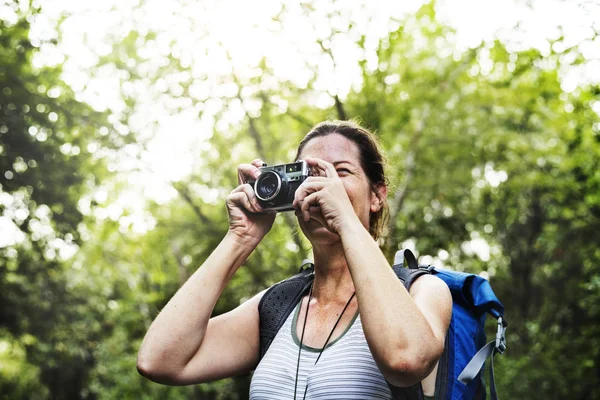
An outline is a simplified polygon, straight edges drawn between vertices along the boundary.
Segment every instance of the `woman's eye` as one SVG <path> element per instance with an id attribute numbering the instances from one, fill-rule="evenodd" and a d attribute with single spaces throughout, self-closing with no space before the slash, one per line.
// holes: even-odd
<path id="1" fill-rule="evenodd" d="M 337 171 L 338 174 L 348 174 L 350 171 L 348 169 L 344 168 L 338 168 Z"/>

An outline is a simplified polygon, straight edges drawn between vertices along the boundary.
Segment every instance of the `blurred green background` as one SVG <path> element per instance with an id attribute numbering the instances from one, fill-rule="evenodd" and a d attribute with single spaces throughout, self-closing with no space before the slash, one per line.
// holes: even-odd
<path id="1" fill-rule="evenodd" d="M 135 368 L 137 349 L 149 324 L 175 291 L 216 246 L 228 227 L 223 199 L 236 184 L 236 165 L 260 157 L 270 163 L 292 161 L 297 142 L 316 123 L 325 119 L 355 119 L 376 132 L 389 160 L 391 218 L 381 245 L 390 259 L 399 247 L 414 248 L 423 262 L 481 274 L 488 278 L 508 311 L 508 351 L 495 361 L 498 390 L 503 399 L 600 399 L 600 73 L 600 5 L 593 1 L 440 1 L 436 3 L 345 1 L 198 1 L 2 1 L 0 5 L 0 399 L 246 399 L 249 376 L 189 387 L 166 387 L 141 378 Z M 227 311 L 255 293 L 294 272 L 311 247 L 298 231 L 293 215 L 279 215 L 272 232 L 239 271 L 217 305 L 215 315 Z"/>

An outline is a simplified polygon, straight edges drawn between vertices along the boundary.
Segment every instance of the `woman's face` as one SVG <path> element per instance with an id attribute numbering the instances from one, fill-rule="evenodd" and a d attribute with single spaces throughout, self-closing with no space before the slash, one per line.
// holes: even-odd
<path id="1" fill-rule="evenodd" d="M 322 159 L 334 165 L 339 176 L 342 181 L 353 208 L 365 228 L 369 230 L 370 213 L 377 211 L 380 204 L 361 165 L 359 149 L 354 142 L 337 133 L 327 135 L 314 138 L 307 143 L 300 154 L 300 159 L 311 157 Z M 326 244 L 335 242 L 339 240 L 339 236 L 330 232 L 320 222 L 312 218 L 305 223 L 302 218 L 298 218 L 300 227 L 309 240 L 314 244 L 319 243 Z"/>

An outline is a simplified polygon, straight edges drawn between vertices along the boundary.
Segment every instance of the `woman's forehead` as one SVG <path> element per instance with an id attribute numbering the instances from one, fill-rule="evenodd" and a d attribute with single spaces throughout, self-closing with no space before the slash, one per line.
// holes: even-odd
<path id="1" fill-rule="evenodd" d="M 305 145 L 300 154 L 300 159 L 307 157 L 315 157 L 320 158 L 331 163 L 336 163 L 344 161 L 349 162 L 354 164 L 360 161 L 360 152 L 356 143 L 337 133 L 333 133 L 325 136 L 320 136 L 312 139 Z"/>

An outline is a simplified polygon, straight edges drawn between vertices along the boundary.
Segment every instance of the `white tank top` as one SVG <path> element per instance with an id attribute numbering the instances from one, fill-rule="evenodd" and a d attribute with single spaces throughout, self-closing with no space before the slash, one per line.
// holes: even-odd
<path id="1" fill-rule="evenodd" d="M 365 338 L 358 311 L 347 331 L 334 341 L 328 344 L 317 364 L 314 364 L 320 350 L 303 345 L 301 354 L 296 399 L 302 399 L 306 388 L 306 399 L 379 399 L 392 400 L 391 389 L 374 361 Z M 299 342 L 296 327 L 300 305 L 298 305 L 294 313 L 291 313 L 277 334 L 267 352 L 257 367 L 253 375 L 250 388 L 250 400 L 293 400 L 298 358 Z"/>

